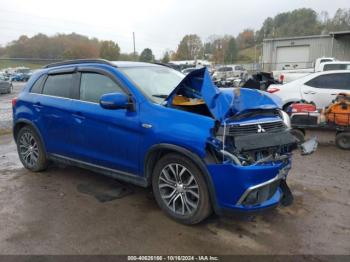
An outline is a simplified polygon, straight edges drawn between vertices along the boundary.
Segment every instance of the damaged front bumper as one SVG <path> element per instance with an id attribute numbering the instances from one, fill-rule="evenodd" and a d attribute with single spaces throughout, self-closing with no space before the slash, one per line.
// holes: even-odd
<path id="1" fill-rule="evenodd" d="M 279 204 L 284 194 L 284 187 L 281 186 L 281 181 L 286 186 L 286 177 L 291 166 L 290 160 L 279 163 L 274 163 L 270 165 L 242 166 L 238 166 L 230 163 L 224 164 L 210 164 L 207 166 L 214 185 L 217 204 L 218 208 L 222 210 L 241 211 L 257 211 L 273 207 Z"/>

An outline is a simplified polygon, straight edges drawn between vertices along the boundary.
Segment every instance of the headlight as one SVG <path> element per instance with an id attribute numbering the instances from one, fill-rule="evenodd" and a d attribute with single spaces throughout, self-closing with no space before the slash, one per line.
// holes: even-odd
<path id="1" fill-rule="evenodd" d="M 291 121 L 289 116 L 285 111 L 281 110 L 279 112 L 282 119 L 284 123 L 288 129 L 291 129 Z"/>

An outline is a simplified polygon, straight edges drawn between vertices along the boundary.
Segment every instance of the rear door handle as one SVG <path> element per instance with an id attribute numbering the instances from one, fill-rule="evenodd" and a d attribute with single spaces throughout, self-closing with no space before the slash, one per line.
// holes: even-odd
<path id="1" fill-rule="evenodd" d="M 312 91 L 308 91 L 304 92 L 304 94 L 316 94 L 316 92 Z"/>
<path id="2" fill-rule="evenodd" d="M 81 119 L 79 120 L 84 120 L 85 118 L 85 116 L 80 112 L 76 112 L 72 114 L 74 118 Z"/>
<path id="3" fill-rule="evenodd" d="M 43 107 L 43 105 L 39 102 L 37 102 L 33 104 L 34 109 L 39 112 Z"/>
<path id="4" fill-rule="evenodd" d="M 37 102 L 33 104 L 33 107 L 37 109 L 42 109 L 43 107 L 43 105 L 39 102 Z"/>

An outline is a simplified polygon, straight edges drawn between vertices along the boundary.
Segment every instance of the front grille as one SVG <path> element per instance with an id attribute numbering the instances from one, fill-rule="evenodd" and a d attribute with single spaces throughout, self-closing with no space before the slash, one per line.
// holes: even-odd
<path id="1" fill-rule="evenodd" d="M 277 121 L 273 122 L 257 123 L 245 125 L 232 125 L 230 126 L 228 131 L 228 135 L 232 136 L 236 136 L 252 134 L 261 133 L 275 133 L 280 132 L 285 130 L 286 128 L 283 122 L 281 121 Z"/>

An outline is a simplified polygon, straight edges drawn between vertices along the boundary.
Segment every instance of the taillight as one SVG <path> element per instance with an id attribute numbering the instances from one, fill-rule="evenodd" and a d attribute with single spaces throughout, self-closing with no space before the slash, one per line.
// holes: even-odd
<path id="1" fill-rule="evenodd" d="M 280 89 L 275 87 L 272 87 L 267 90 L 269 93 L 274 93 L 280 91 Z"/>
<path id="2" fill-rule="evenodd" d="M 282 73 L 280 76 L 280 82 L 283 83 L 285 77 Z"/>
<path id="3" fill-rule="evenodd" d="M 13 98 L 12 101 L 12 107 L 15 107 L 16 106 L 17 98 Z"/>

